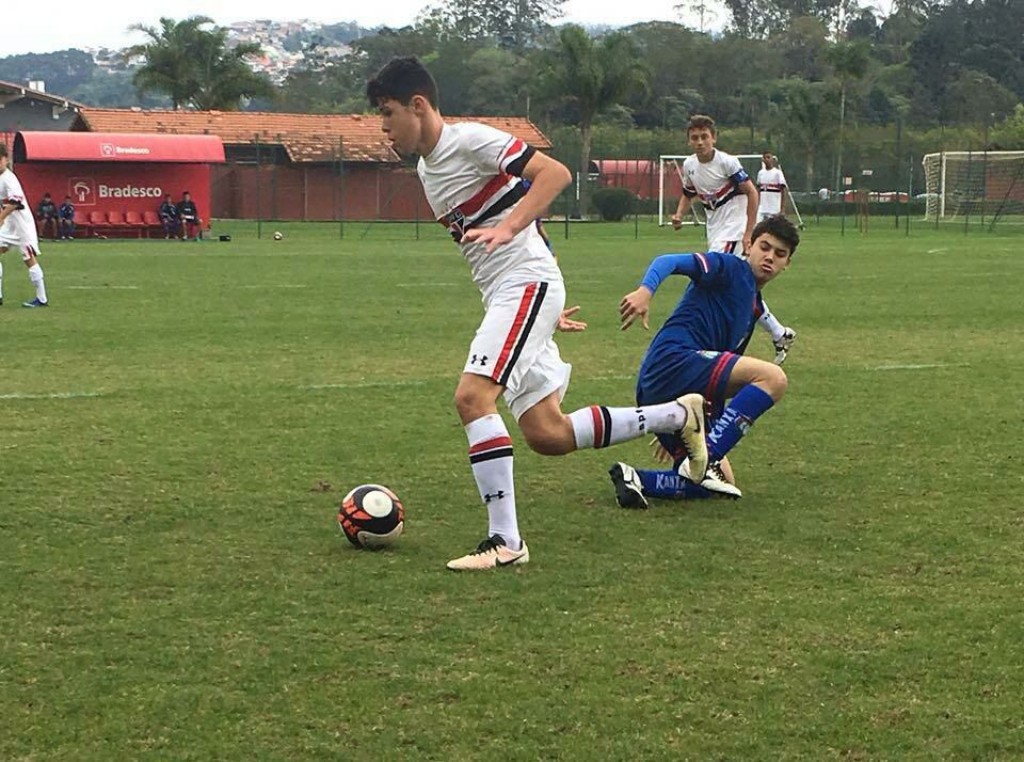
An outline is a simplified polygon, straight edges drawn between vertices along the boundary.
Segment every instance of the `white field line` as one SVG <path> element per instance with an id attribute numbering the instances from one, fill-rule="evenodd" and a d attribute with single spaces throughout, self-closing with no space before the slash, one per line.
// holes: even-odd
<path id="1" fill-rule="evenodd" d="M 360 381 L 305 385 L 297 387 L 301 390 L 312 391 L 342 389 L 357 389 L 398 387 L 403 388 L 417 386 L 421 386 L 427 383 L 427 379 L 414 379 L 416 380 L 394 381 Z"/>
<path id="2" fill-rule="evenodd" d="M 236 288 L 247 289 L 302 289 L 313 288 L 309 286 L 301 284 L 246 284 L 236 286 Z"/>
<path id="3" fill-rule="evenodd" d="M 969 363 L 936 363 L 932 364 L 896 364 L 868 367 L 867 370 L 872 371 L 912 370 L 919 370 L 958 367 L 969 367 Z"/>
<path id="4" fill-rule="evenodd" d="M 72 285 L 65 287 L 69 290 L 139 290 L 140 286 L 130 285 Z"/>
<path id="5" fill-rule="evenodd" d="M 395 284 L 395 287 L 404 288 L 415 288 L 420 287 L 424 288 L 441 287 L 453 287 L 463 285 L 465 284 L 461 282 L 418 282 L 414 283 L 399 283 Z"/>
<path id="6" fill-rule="evenodd" d="M 99 392 L 70 392 L 48 393 L 17 393 L 0 394 L 0 400 L 28 400 L 51 399 L 66 399 L 89 398 L 103 396 Z"/>

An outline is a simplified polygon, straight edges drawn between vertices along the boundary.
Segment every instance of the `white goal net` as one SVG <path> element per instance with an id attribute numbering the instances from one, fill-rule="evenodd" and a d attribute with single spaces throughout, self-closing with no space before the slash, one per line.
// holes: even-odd
<path id="1" fill-rule="evenodd" d="M 675 212 L 682 189 L 682 164 L 687 155 L 659 155 L 659 197 L 658 220 L 659 226 L 670 224 L 670 218 Z M 757 174 L 762 168 L 762 154 L 736 155 L 756 186 Z M 698 225 L 706 224 L 705 209 L 697 198 L 691 206 L 691 219 L 685 220 L 683 224 Z M 785 213 L 793 215 L 800 226 L 804 224 L 795 200 L 790 192 L 787 196 Z"/>
<path id="2" fill-rule="evenodd" d="M 976 218 L 981 222 L 1024 222 L 1024 151 L 999 151 L 981 152 L 958 151 L 928 154 L 923 158 L 926 186 L 926 219 L 944 221 Z"/>

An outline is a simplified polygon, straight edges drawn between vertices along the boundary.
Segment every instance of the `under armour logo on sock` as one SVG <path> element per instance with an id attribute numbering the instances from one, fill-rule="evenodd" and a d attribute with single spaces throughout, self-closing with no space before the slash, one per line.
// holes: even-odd
<path id="1" fill-rule="evenodd" d="M 486 365 L 488 360 L 487 356 L 478 356 L 477 354 L 473 354 L 470 361 L 470 365 L 474 365 L 478 364 L 482 367 Z"/>
<path id="2" fill-rule="evenodd" d="M 489 504 L 493 500 L 498 500 L 504 498 L 506 493 L 502 490 L 498 490 L 497 492 L 492 494 L 490 493 L 485 494 L 484 497 L 485 503 Z"/>

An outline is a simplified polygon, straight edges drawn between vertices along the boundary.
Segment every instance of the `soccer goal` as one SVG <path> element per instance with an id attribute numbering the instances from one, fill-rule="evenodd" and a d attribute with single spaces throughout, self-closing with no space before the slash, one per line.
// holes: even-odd
<path id="1" fill-rule="evenodd" d="M 994 151 L 984 152 L 956 151 L 929 154 L 924 157 L 923 162 L 926 185 L 926 220 L 948 221 L 974 217 L 982 223 L 989 222 L 992 226 L 997 222 L 1024 222 L 1024 151 Z"/>
<path id="2" fill-rule="evenodd" d="M 669 224 L 681 191 L 683 180 L 682 169 L 683 161 L 689 155 L 659 155 L 659 196 L 658 223 L 660 227 Z M 762 154 L 736 155 L 755 186 L 758 173 L 762 167 Z M 683 224 L 694 225 L 706 225 L 706 214 L 702 203 L 693 203 L 691 207 L 692 220 L 684 220 Z M 804 223 L 798 207 L 792 193 L 788 193 L 787 205 L 791 207 L 798 224 L 802 227 Z"/>

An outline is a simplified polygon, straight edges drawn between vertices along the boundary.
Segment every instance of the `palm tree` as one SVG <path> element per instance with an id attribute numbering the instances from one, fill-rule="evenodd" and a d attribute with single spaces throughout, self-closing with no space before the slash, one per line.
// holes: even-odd
<path id="1" fill-rule="evenodd" d="M 572 100 L 578 108 L 581 142 L 579 198 L 581 212 L 585 214 L 588 208 L 589 190 L 587 180 L 589 168 L 593 125 L 597 116 L 614 105 L 620 104 L 630 94 L 638 90 L 647 91 L 648 75 L 633 41 L 624 33 L 612 33 L 596 41 L 579 25 L 566 25 L 560 30 L 558 47 L 548 59 L 548 68 L 543 74 L 545 91 L 552 96 L 556 95 Z"/>
<path id="2" fill-rule="evenodd" d="M 825 51 L 826 58 L 832 66 L 840 85 L 839 127 L 835 181 L 835 187 L 839 188 L 842 175 L 842 162 L 847 94 L 849 83 L 864 78 L 871 60 L 870 45 L 865 39 L 850 43 L 838 43 Z"/>
<path id="3" fill-rule="evenodd" d="M 129 29 L 142 32 L 149 38 L 148 42 L 131 47 L 125 52 L 127 57 L 144 56 L 145 62 L 134 75 L 133 82 L 140 93 L 152 91 L 167 93 L 175 109 L 189 106 L 199 109 L 237 110 L 242 98 L 274 96 L 274 87 L 264 75 L 252 72 L 245 59 L 261 53 L 260 45 L 253 43 L 244 43 L 228 49 L 225 29 L 217 27 L 210 29 L 204 28 L 213 20 L 204 16 L 193 16 L 179 22 L 161 17 L 159 27 L 136 24 Z"/>

